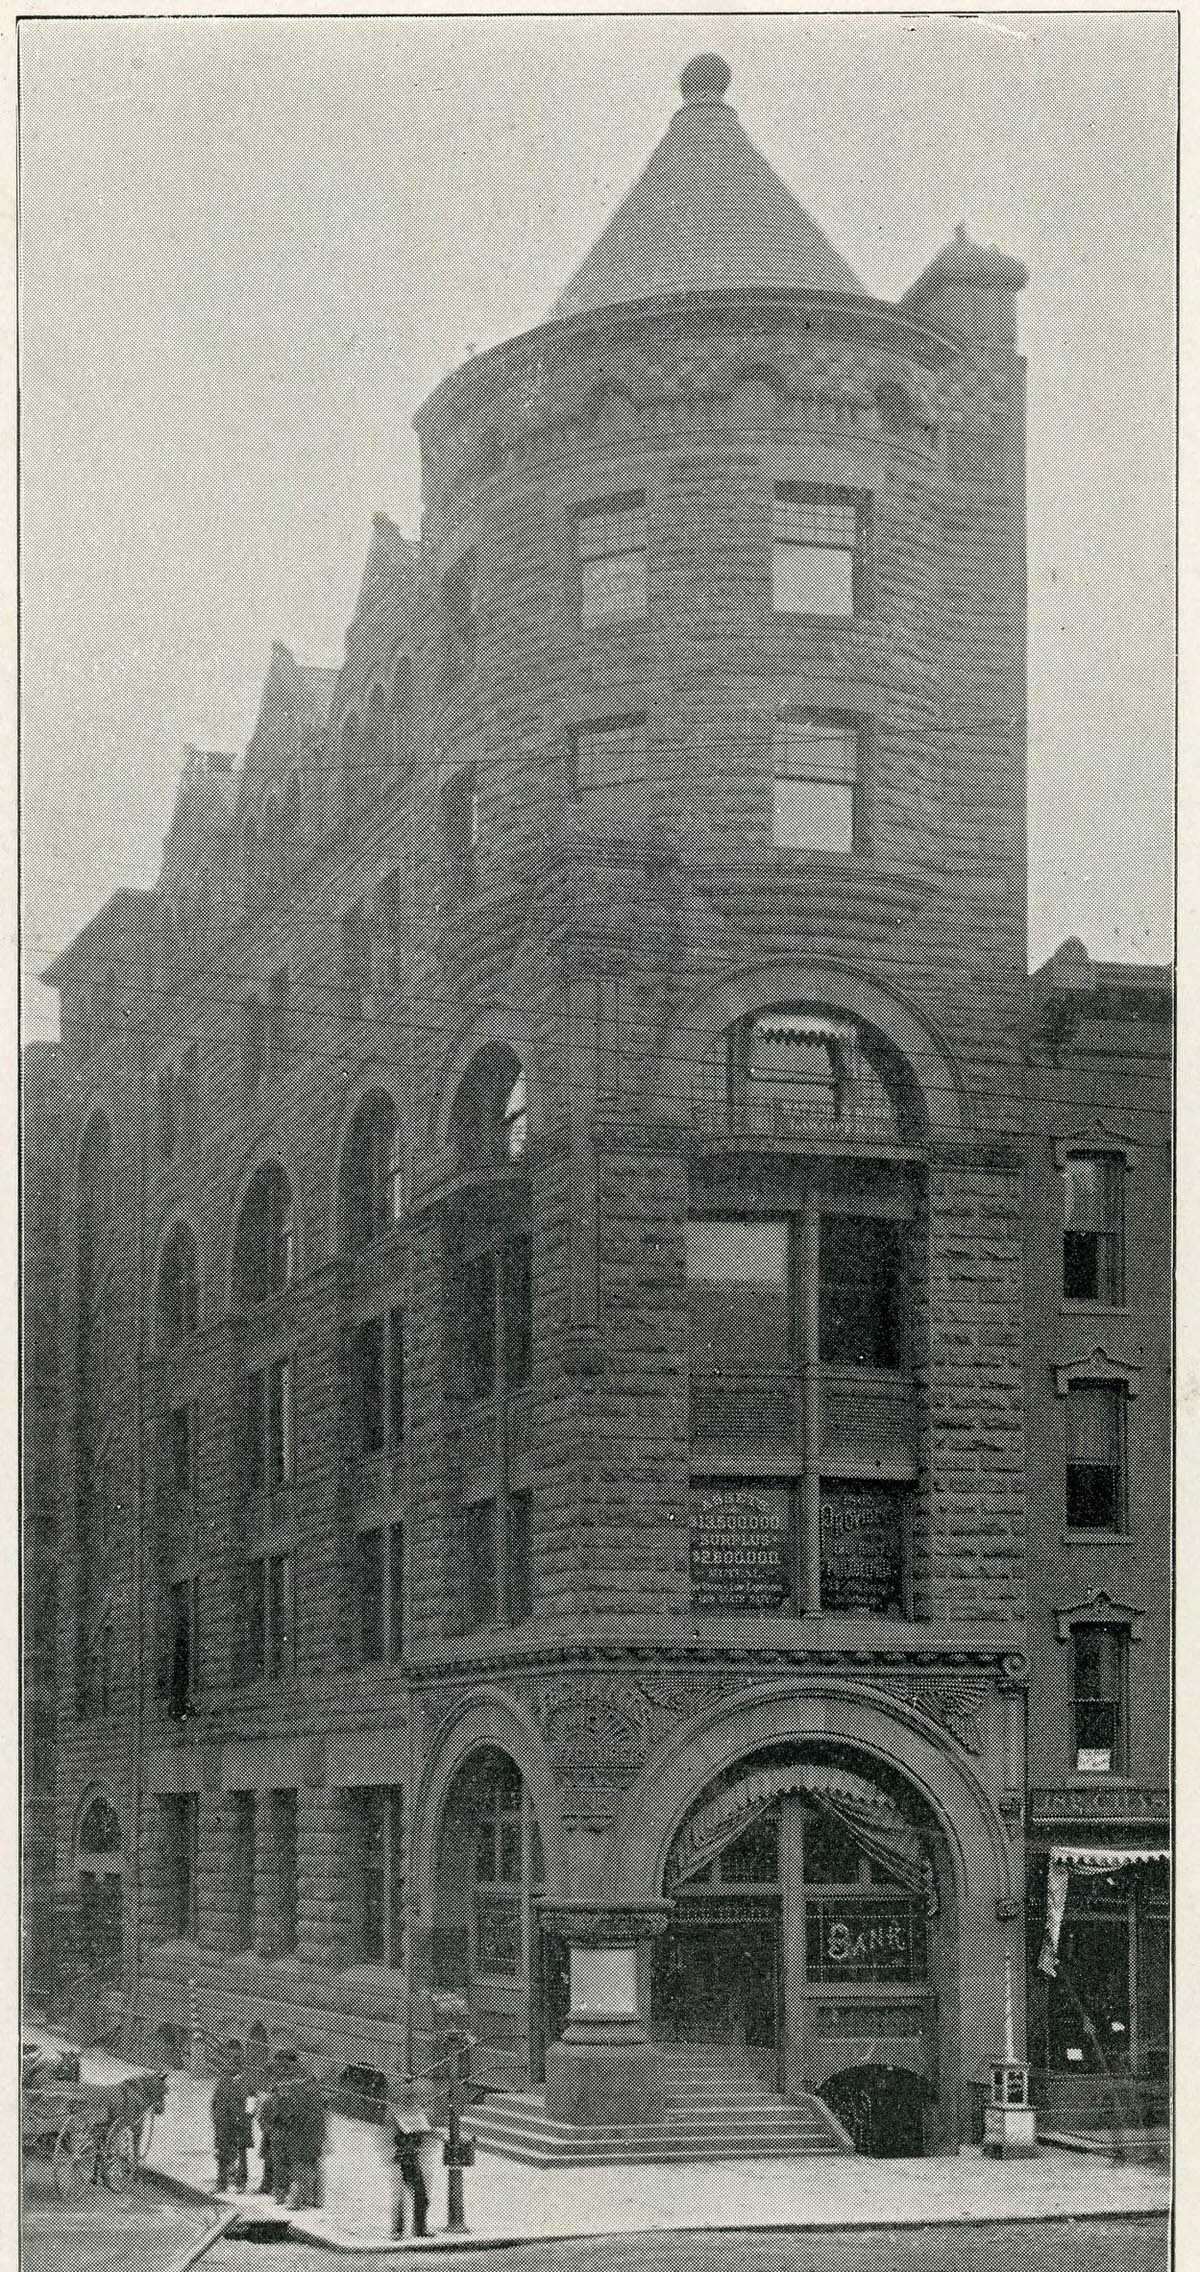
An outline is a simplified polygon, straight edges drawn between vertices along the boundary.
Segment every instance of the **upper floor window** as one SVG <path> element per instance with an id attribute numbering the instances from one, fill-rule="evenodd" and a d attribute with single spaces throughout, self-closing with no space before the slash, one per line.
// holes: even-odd
<path id="1" fill-rule="evenodd" d="M 343 723 L 341 739 L 342 808 L 344 817 L 350 817 L 361 808 L 362 757 L 360 724 L 356 715 L 352 712 Z"/>
<path id="2" fill-rule="evenodd" d="M 256 1171 L 243 1200 L 234 1244 L 234 1298 L 239 1306 L 254 1307 L 282 1293 L 292 1280 L 295 1268 L 295 1220 L 290 1182 L 278 1163 L 268 1162 Z"/>
<path id="3" fill-rule="evenodd" d="M 441 587 L 442 631 L 442 677 L 445 685 L 453 685 L 468 675 L 474 666 L 478 631 L 478 581 L 476 552 L 471 548 L 445 572 Z"/>
<path id="4" fill-rule="evenodd" d="M 293 1357 L 284 1355 L 245 1376 L 245 1485 L 251 1495 L 280 1490 L 293 1483 L 295 1475 L 295 1373 Z"/>
<path id="5" fill-rule="evenodd" d="M 268 891 L 276 889 L 280 880 L 282 847 L 282 824 L 278 797 L 273 791 L 265 800 L 262 812 L 259 845 L 260 863 L 264 885 Z"/>
<path id="6" fill-rule="evenodd" d="M 908 1066 L 881 1035 L 838 1013 L 796 1005 L 758 1011 L 729 1029 L 726 1097 L 715 1101 L 731 1132 L 797 1142 L 831 1139 L 902 1144 L 919 1142 L 923 1124 L 922 1105 Z"/>
<path id="7" fill-rule="evenodd" d="M 816 850 L 848 855 L 858 849 L 859 819 L 860 729 L 854 722 L 813 712 L 778 719 L 773 736 L 774 790 L 774 842 L 779 848 Z"/>
<path id="8" fill-rule="evenodd" d="M 268 1018 L 266 1006 L 256 993 L 244 998 L 242 1013 L 241 1080 L 243 1099 L 248 1104 L 254 1101 L 261 1083 L 267 1060 L 268 1038 Z"/>
<path id="9" fill-rule="evenodd" d="M 289 776 L 285 789 L 282 811 L 282 835 L 284 864 L 289 867 L 293 866 L 299 857 L 302 846 L 301 784 L 299 772 L 294 772 Z"/>
<path id="10" fill-rule="evenodd" d="M 1070 1153 L 1063 1168 L 1064 1219 L 1063 1238 L 1063 1295 L 1066 1300 L 1118 1306 L 1124 1301 L 1124 1159 L 1120 1154 Z"/>
<path id="11" fill-rule="evenodd" d="M 197 1931 L 197 1905 L 199 1870 L 199 1799 L 195 1793 L 160 1797 L 158 1802 L 163 1831 L 164 1886 L 166 1906 L 164 1923 L 169 1937 L 194 1939 Z"/>
<path id="12" fill-rule="evenodd" d="M 478 1053 L 461 1082 L 453 1107 L 451 1132 L 461 1171 L 515 1163 L 524 1155 L 527 1132 L 527 1103 L 525 1071 L 513 1051 L 503 1044 L 491 1044 Z"/>
<path id="13" fill-rule="evenodd" d="M 402 1522 L 387 1523 L 376 1520 L 358 1530 L 355 1540 L 358 1656 L 362 1665 L 402 1662 L 404 1637 L 404 1532 Z"/>
<path id="14" fill-rule="evenodd" d="M 364 902 L 358 901 L 348 909 L 342 920 L 342 989 L 344 1014 L 351 1019 L 361 1018 L 371 989 L 371 941 Z"/>
<path id="15" fill-rule="evenodd" d="M 395 1452 L 403 1447 L 405 1420 L 404 1309 L 395 1307 L 362 1320 L 353 1328 L 350 1339 L 350 1361 L 353 1451 L 365 1459 L 387 1451 Z"/>
<path id="16" fill-rule="evenodd" d="M 113 1223 L 115 1204 L 115 1185 L 111 1128 L 103 1113 L 95 1115 L 89 1124 L 80 1150 L 77 1183 L 77 1218 L 81 1299 L 87 1301 L 93 1292 Z"/>
<path id="17" fill-rule="evenodd" d="M 1075 1381 L 1066 1388 L 1066 1523 L 1070 1530 L 1115 1532 L 1124 1528 L 1126 1497 L 1126 1387 L 1120 1383 Z"/>
<path id="18" fill-rule="evenodd" d="M 445 883 L 448 898 L 453 904 L 468 897 L 475 889 L 479 840 L 479 803 L 475 768 L 470 766 L 452 776 L 442 787 L 442 828 Z"/>
<path id="19" fill-rule="evenodd" d="M 378 683 L 372 689 L 368 702 L 359 759 L 363 775 L 362 807 L 368 809 L 379 795 L 385 778 L 392 770 L 392 741 L 386 692 Z"/>
<path id="20" fill-rule="evenodd" d="M 282 1680 L 293 1676 L 296 1666 L 295 1600 L 295 1568 L 292 1554 L 288 1550 L 253 1556 L 246 1565 L 244 1633 L 245 1639 L 244 1673 L 246 1680 Z"/>
<path id="21" fill-rule="evenodd" d="M 399 1123 L 391 1099 L 382 1092 L 374 1092 L 361 1103 L 350 1126 L 343 1154 L 341 1185 L 342 1240 L 345 1251 L 357 1252 L 389 1234 L 401 1221 L 404 1208 L 403 1156 Z"/>
<path id="22" fill-rule="evenodd" d="M 848 618 L 864 611 L 866 604 L 866 558 L 869 509 L 866 502 L 847 490 L 777 484 L 774 497 L 773 602 L 776 612 Z"/>
<path id="23" fill-rule="evenodd" d="M 1124 1704 L 1127 1632 L 1122 1628 L 1092 1624 L 1077 1626 L 1071 1635 L 1074 1739 L 1073 1756 L 1075 1771 L 1082 1774 L 1115 1774 L 1123 1771 L 1125 1752 Z"/>
<path id="24" fill-rule="evenodd" d="M 380 957 L 380 982 L 382 987 L 393 992 L 401 991 L 404 977 L 404 895 L 402 870 L 396 869 L 384 876 L 376 888 L 374 899 Z"/>
<path id="25" fill-rule="evenodd" d="M 247 910 L 253 910 L 260 896 L 261 878 L 258 819 L 254 812 L 250 812 L 245 819 L 242 838 L 242 857 L 244 902 Z"/>
<path id="26" fill-rule="evenodd" d="M 199 1135 L 199 1048 L 197 1042 L 191 1042 L 183 1050 L 174 1084 L 174 1102 L 177 1142 L 181 1150 L 186 1153 L 194 1151 Z"/>
<path id="27" fill-rule="evenodd" d="M 580 512 L 577 519 L 581 622 L 585 627 L 637 619 L 647 613 L 647 531 L 645 498 L 642 492 L 605 501 Z"/>
<path id="28" fill-rule="evenodd" d="M 159 1269 L 158 1292 L 158 1336 L 160 1348 L 172 1349 L 197 1330 L 199 1309 L 198 1266 L 195 1240 L 189 1226 L 179 1222 L 172 1231 L 164 1249 Z"/>
<path id="29" fill-rule="evenodd" d="M 603 790 L 624 786 L 645 780 L 647 748 L 645 716 L 633 716 L 579 726 L 574 733 L 575 778 L 577 791 Z"/>

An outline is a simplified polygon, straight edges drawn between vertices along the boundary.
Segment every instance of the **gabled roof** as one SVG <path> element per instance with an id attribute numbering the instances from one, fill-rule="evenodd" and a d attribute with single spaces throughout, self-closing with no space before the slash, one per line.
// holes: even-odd
<path id="1" fill-rule="evenodd" d="M 389 601 L 397 601 L 404 607 L 410 606 L 415 591 L 418 545 L 404 537 L 394 522 L 382 512 L 376 512 L 373 518 L 372 534 L 352 621 L 357 622 Z"/>
<path id="2" fill-rule="evenodd" d="M 679 81 L 684 100 L 644 170 L 551 310 L 552 319 L 663 295 L 748 287 L 789 288 L 865 297 L 863 285 L 747 136 L 733 110 L 723 99 L 732 73 L 721 57 L 704 54 L 687 65 Z"/>

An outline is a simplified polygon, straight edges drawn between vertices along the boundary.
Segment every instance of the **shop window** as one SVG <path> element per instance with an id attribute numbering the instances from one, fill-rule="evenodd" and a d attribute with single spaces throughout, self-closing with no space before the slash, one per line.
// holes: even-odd
<path id="1" fill-rule="evenodd" d="M 360 901 L 353 904 L 342 918 L 342 980 L 343 1012 L 348 1019 L 355 1020 L 362 1018 L 371 989 L 371 942 L 364 903 Z"/>
<path id="2" fill-rule="evenodd" d="M 644 781 L 646 775 L 647 741 L 645 716 L 636 716 L 578 726 L 573 736 L 575 784 L 578 795 L 593 790 L 606 791 Z"/>
<path id="3" fill-rule="evenodd" d="M 850 491 L 783 484 L 776 486 L 774 500 L 773 602 L 776 612 L 847 618 L 864 612 L 867 604 L 867 551 L 869 528 L 869 503 Z"/>
<path id="4" fill-rule="evenodd" d="M 237 1792 L 233 1798 L 233 1842 L 232 1871 L 234 1948 L 237 1952 L 252 1950 L 255 1940 L 256 1800 L 254 1792 Z"/>
<path id="5" fill-rule="evenodd" d="M 643 618 L 647 611 L 647 525 L 644 493 L 639 492 L 588 506 L 576 517 L 580 588 L 580 621 L 585 628 Z"/>
<path id="6" fill-rule="evenodd" d="M 342 1242 L 345 1252 L 356 1253 L 389 1235 L 404 1218 L 404 1165 L 400 1125 L 390 1097 L 375 1091 L 359 1107 L 350 1128 L 343 1153 L 341 1177 Z"/>
<path id="7" fill-rule="evenodd" d="M 354 1913 L 356 1962 L 400 1969 L 404 1962 L 404 1854 L 403 1793 L 399 1787 L 366 1787 L 351 1793 L 357 1883 Z"/>
<path id="8" fill-rule="evenodd" d="M 467 677 L 474 668 L 478 633 L 478 581 L 476 552 L 471 548 L 443 576 L 441 588 L 442 644 L 442 679 L 445 687 L 451 687 Z"/>
<path id="9" fill-rule="evenodd" d="M 163 1835 L 164 1861 L 165 1927 L 168 1937 L 195 1940 L 197 1932 L 199 1801 L 195 1793 L 160 1798 Z"/>
<path id="10" fill-rule="evenodd" d="M 1074 1764 L 1077 1773 L 1114 1774 L 1123 1770 L 1125 1734 L 1124 1709 L 1127 1632 L 1122 1628 L 1083 1624 L 1072 1632 L 1072 1680 L 1073 1690 Z"/>
<path id="11" fill-rule="evenodd" d="M 1116 1532 L 1124 1528 L 1126 1480 L 1125 1468 L 1126 1388 L 1121 1384 L 1073 1382 L 1066 1389 L 1066 1522 L 1070 1530 Z"/>
<path id="12" fill-rule="evenodd" d="M 1124 2075 L 1130 2073 L 1132 2040 L 1129 1887 L 1120 1874 L 1072 1874 L 1059 1941 L 1057 1971 L 1047 1986 L 1047 2023 L 1050 2071 L 1082 2075 Z"/>
<path id="13" fill-rule="evenodd" d="M 173 1229 L 164 1248 L 159 1270 L 158 1293 L 158 1342 L 164 1350 L 173 1349 L 197 1331 L 199 1306 L 198 1263 L 196 1243 L 189 1227 L 181 1222 Z"/>
<path id="14" fill-rule="evenodd" d="M 1063 1294 L 1065 1300 L 1116 1306 L 1124 1302 L 1124 1157 L 1115 1154 L 1075 1153 L 1067 1157 L 1063 1171 L 1064 1211 L 1063 1252 Z"/>
<path id="15" fill-rule="evenodd" d="M 773 841 L 778 848 L 820 851 L 848 856 L 859 848 L 860 772 L 860 728 L 850 721 L 813 714 L 778 720 L 773 737 L 774 793 Z"/>
<path id="16" fill-rule="evenodd" d="M 453 907 L 471 896 L 476 887 L 479 840 L 479 801 L 475 768 L 470 766 L 455 774 L 444 784 L 441 794 L 443 869 L 447 900 Z"/>
<path id="17" fill-rule="evenodd" d="M 234 1263 L 235 1302 L 242 1307 L 256 1307 L 282 1293 L 293 1280 L 295 1265 L 295 1221 L 290 1183 L 277 1163 L 267 1163 L 255 1173 L 243 1202 L 235 1238 Z"/>
<path id="18" fill-rule="evenodd" d="M 298 1859 L 297 1796 L 294 1791 L 276 1790 L 271 1795 L 271 1820 L 274 1891 L 274 1954 L 291 1955 L 296 1952 L 298 1921 Z"/>

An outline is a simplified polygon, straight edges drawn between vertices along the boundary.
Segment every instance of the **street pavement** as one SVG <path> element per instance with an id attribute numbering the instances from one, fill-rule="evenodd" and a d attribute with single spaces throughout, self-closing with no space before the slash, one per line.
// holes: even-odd
<path id="1" fill-rule="evenodd" d="M 81 2195 L 63 2203 L 57 2196 L 50 2167 L 31 2161 L 24 2171 L 21 2227 L 23 2272 L 168 2272 L 212 2222 L 212 2211 L 201 2204 L 172 2197 L 153 2184 L 142 2184 L 128 2195 L 116 2196 L 104 2187 L 84 2186 Z"/>
<path id="2" fill-rule="evenodd" d="M 1004 2225 L 974 2228 L 969 2234 L 944 2228 L 892 2232 L 756 2233 L 660 2233 L 506 2246 L 496 2259 L 496 2272 L 642 2272 L 788 2272 L 1167 2272 L 1170 2254 L 1166 2215 L 1149 2219 Z M 198 2272 L 326 2272 L 317 2249 L 289 2241 L 273 2247 L 265 2266 L 263 2247 L 222 2238 L 200 2261 Z M 344 2272 L 379 2272 L 380 2256 L 344 2256 L 337 2261 Z M 447 2252 L 432 2241 L 422 2251 L 444 2265 Z"/>

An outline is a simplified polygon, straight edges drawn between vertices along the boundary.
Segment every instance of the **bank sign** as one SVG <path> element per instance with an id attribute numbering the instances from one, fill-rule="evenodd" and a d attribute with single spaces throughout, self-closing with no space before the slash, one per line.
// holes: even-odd
<path id="1" fill-rule="evenodd" d="M 905 1493 L 902 1487 L 847 1482 L 822 1484 L 820 1512 L 821 1552 L 821 1606 L 824 1611 L 900 1616 L 903 1608 L 903 1541 Z"/>
<path id="2" fill-rule="evenodd" d="M 789 1595 L 790 1490 L 786 1487 L 703 1484 L 694 1487 L 691 1496 L 690 1561 L 693 1599 L 698 1605 L 766 1608 L 779 1608 Z"/>

